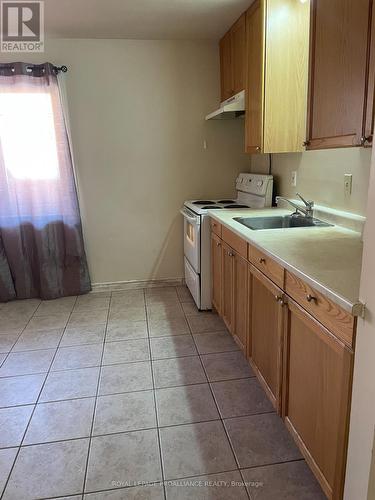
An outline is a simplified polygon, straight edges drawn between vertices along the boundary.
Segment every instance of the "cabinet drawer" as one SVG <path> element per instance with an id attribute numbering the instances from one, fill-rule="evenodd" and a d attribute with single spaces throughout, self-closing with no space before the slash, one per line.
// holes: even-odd
<path id="1" fill-rule="evenodd" d="M 355 318 L 332 301 L 308 285 L 302 280 L 291 273 L 286 271 L 286 280 L 285 291 L 290 296 L 337 337 L 350 347 L 354 347 Z"/>
<path id="2" fill-rule="evenodd" d="M 232 248 L 238 252 L 242 257 L 247 258 L 247 242 L 228 229 L 224 226 L 222 228 L 221 236 L 224 241 Z"/>
<path id="3" fill-rule="evenodd" d="M 261 271 L 269 278 L 281 288 L 285 287 L 284 286 L 284 268 L 272 259 L 262 252 L 253 246 L 249 245 L 248 253 L 248 257 L 249 261 Z"/>
<path id="4" fill-rule="evenodd" d="M 211 218 L 210 221 L 211 231 L 221 238 L 222 234 L 222 225 L 218 222 L 215 220 Z"/>

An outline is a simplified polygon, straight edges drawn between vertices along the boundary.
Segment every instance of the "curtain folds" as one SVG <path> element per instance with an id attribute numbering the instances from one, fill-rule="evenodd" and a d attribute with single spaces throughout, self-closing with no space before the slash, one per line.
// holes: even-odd
<path id="1" fill-rule="evenodd" d="M 71 155 L 55 68 L 50 64 L 31 66 L 24 63 L 0 66 L 0 301 L 7 301 L 16 298 L 28 298 L 37 297 L 48 299 L 88 292 L 91 287 L 84 246 L 79 208 Z"/>

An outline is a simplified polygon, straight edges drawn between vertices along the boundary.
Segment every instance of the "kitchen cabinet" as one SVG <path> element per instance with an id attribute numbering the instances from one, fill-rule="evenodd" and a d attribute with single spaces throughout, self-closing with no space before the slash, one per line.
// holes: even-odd
<path id="1" fill-rule="evenodd" d="M 373 108 L 374 78 L 373 60 L 371 70 L 371 88 L 367 87 L 370 69 L 369 65 L 371 32 L 371 22 L 369 22 L 372 4 L 371 0 L 313 0 L 312 5 L 311 42 L 308 123 L 306 149 L 317 149 L 358 146 L 363 145 L 362 137 L 364 133 L 368 135 L 372 134 L 371 127 Z"/>
<path id="2" fill-rule="evenodd" d="M 283 313 L 284 313 L 283 302 L 283 291 L 256 269 L 252 265 L 251 269 L 252 279 L 251 323 L 251 364 L 267 393 L 272 403 L 277 410 L 280 411 L 281 399 L 282 361 Z"/>
<path id="3" fill-rule="evenodd" d="M 366 103 L 362 142 L 365 147 L 369 147 L 372 146 L 373 140 L 374 122 L 375 100 L 375 5 L 372 0 L 370 3 L 370 11 L 371 27 L 368 34 L 368 71 L 366 85 Z"/>
<path id="4" fill-rule="evenodd" d="M 220 66 L 221 88 L 221 101 L 223 101 L 234 95 L 233 84 L 232 54 L 232 38 L 229 30 L 220 41 L 219 47 L 220 49 Z"/>
<path id="5" fill-rule="evenodd" d="M 264 3 L 259 0 L 256 0 L 246 13 L 246 39 L 247 77 L 245 97 L 246 106 L 245 123 L 245 149 L 247 153 L 258 153 L 262 151 L 263 137 L 263 90 L 264 76 L 263 72 L 264 44 Z"/>
<path id="6" fill-rule="evenodd" d="M 245 76 L 246 54 L 246 14 L 242 14 L 241 16 L 231 28 L 232 63 L 233 79 L 233 93 L 236 94 L 245 89 Z"/>
<path id="7" fill-rule="evenodd" d="M 350 405 L 351 381 L 353 358 L 353 352 L 311 316 L 294 302 L 289 300 L 285 333 L 284 348 L 283 416 L 286 424 L 320 483 L 328 498 L 337 499 L 342 498 L 345 470 L 346 450 Z"/>
<path id="8" fill-rule="evenodd" d="M 233 259 L 233 317 L 232 333 L 237 343 L 245 354 L 247 353 L 248 345 L 248 330 L 249 308 L 249 303 L 251 291 L 251 282 L 248 275 L 248 262 L 236 252 Z"/>
<path id="9" fill-rule="evenodd" d="M 220 41 L 220 60 L 221 82 L 221 100 L 223 101 L 231 97 L 241 91 L 245 89 L 246 37 L 246 27 L 245 14 L 243 14 L 234 24 L 231 28 Z"/>
<path id="10" fill-rule="evenodd" d="M 234 268 L 234 261 L 235 253 L 228 245 L 222 242 L 222 284 L 221 282 L 222 290 L 222 302 L 221 309 L 222 317 L 229 331 L 233 332 L 233 322 L 234 318 L 233 309 L 234 287 L 233 288 Z"/>
<path id="11" fill-rule="evenodd" d="M 213 306 L 219 314 L 221 314 L 222 290 L 222 245 L 221 240 L 213 231 L 211 234 L 211 259 L 212 281 L 212 302 Z"/>
<path id="12" fill-rule="evenodd" d="M 274 153 L 303 151 L 303 144 L 306 134 L 309 44 L 310 2 L 303 3 L 293 0 L 256 0 L 247 12 L 246 20 L 247 46 L 247 63 L 245 149 L 247 153 Z M 293 26 L 293 29 L 285 29 L 285 26 Z"/>
<path id="13" fill-rule="evenodd" d="M 345 472 L 356 325 L 356 318 L 324 295 L 284 268 L 261 250 L 248 243 L 223 224 L 216 221 L 212 225 L 212 253 L 213 269 L 214 307 L 218 310 L 236 340 L 246 354 L 257 377 L 277 411 L 283 418 L 287 427 L 327 496 L 331 500 L 342 499 Z M 221 299 L 221 311 L 216 305 Z M 220 239 L 213 231 L 221 233 Z"/>

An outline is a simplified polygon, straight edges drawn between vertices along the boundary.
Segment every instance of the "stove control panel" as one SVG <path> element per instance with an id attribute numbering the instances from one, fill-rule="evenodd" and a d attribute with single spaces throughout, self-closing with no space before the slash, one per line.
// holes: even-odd
<path id="1" fill-rule="evenodd" d="M 241 173 L 236 180 L 236 190 L 246 193 L 253 194 L 258 196 L 265 197 L 270 189 L 272 193 L 273 181 L 273 176 L 269 175 L 265 175 L 249 173 Z"/>

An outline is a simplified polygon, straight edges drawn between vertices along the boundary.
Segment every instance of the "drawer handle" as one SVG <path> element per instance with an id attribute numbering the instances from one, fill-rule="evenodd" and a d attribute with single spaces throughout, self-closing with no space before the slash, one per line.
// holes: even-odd
<path id="1" fill-rule="evenodd" d="M 313 302 L 317 302 L 317 297 L 314 296 L 310 294 L 309 293 L 306 297 L 306 298 L 309 303 L 315 301 Z"/>
<path id="2" fill-rule="evenodd" d="M 266 259 L 264 258 L 260 258 L 259 261 L 259 263 L 264 264 L 266 263 Z"/>
<path id="3" fill-rule="evenodd" d="M 234 257 L 235 254 L 232 252 L 228 252 L 228 256 L 230 257 Z"/>
<path id="4" fill-rule="evenodd" d="M 220 244 L 222 243 L 218 242 L 216 243 L 217 247 L 220 247 L 222 245 Z"/>

